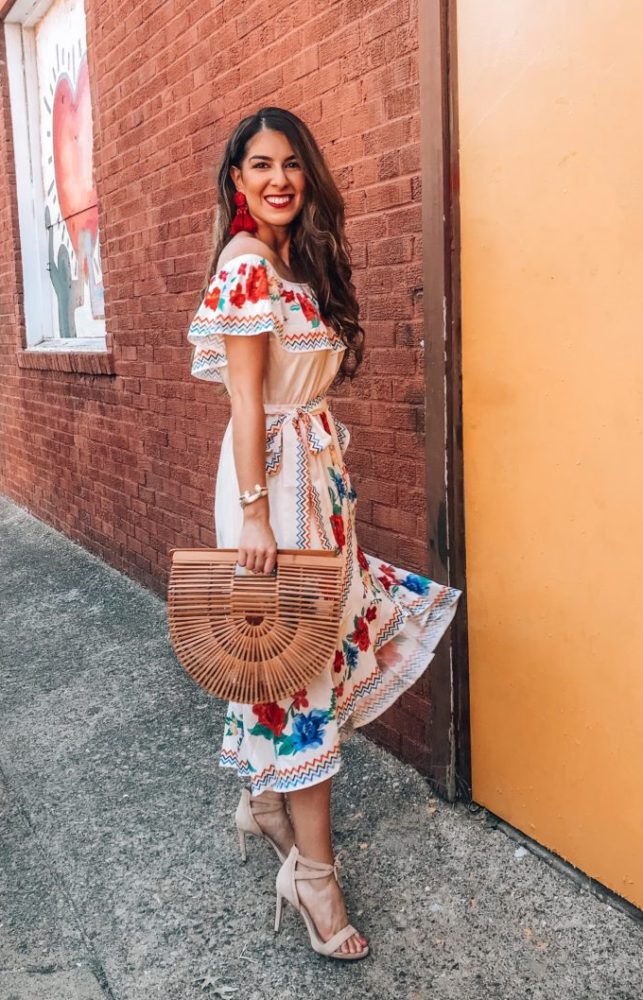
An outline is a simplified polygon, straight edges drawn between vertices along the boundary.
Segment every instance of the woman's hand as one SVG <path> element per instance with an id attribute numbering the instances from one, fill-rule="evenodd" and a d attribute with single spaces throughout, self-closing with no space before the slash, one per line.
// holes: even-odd
<path id="1" fill-rule="evenodd" d="M 275 537 L 269 522 L 267 498 L 263 497 L 244 508 L 244 521 L 239 540 L 238 565 L 244 566 L 256 573 L 271 574 L 276 564 L 277 546 Z"/>

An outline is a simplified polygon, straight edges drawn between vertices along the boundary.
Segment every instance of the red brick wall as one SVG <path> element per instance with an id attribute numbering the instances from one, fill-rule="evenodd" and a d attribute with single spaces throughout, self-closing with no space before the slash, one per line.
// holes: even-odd
<path id="1" fill-rule="evenodd" d="M 335 402 L 335 410 L 353 431 L 349 465 L 357 490 L 361 546 L 403 566 L 426 573 L 422 356 L 419 119 L 417 0 L 266 0 L 214 4 L 209 0 L 149 0 L 126 6 L 116 0 L 86 0 L 106 320 L 114 349 L 115 376 L 17 369 L 14 351 L 22 344 L 21 279 L 5 63 L 0 94 L 0 270 L 0 490 L 110 563 L 163 594 L 166 585 L 167 551 L 172 545 L 214 544 L 212 505 L 218 443 L 227 418 L 227 405 L 208 384 L 190 378 L 186 327 L 197 302 L 210 247 L 215 168 L 227 136 L 240 117 L 266 103 L 289 107 L 308 122 L 325 152 L 346 200 L 355 271 L 368 347 L 360 378 Z M 380 741 L 420 764 L 425 751 L 426 681 L 422 682 L 369 730 Z"/>

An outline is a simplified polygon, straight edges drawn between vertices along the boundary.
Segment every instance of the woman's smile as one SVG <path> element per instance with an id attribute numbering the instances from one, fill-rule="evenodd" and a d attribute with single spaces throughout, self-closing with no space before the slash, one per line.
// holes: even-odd
<path id="1" fill-rule="evenodd" d="M 265 196 L 265 199 L 271 207 L 281 209 L 289 206 L 295 195 L 289 194 L 287 195 L 271 195 Z"/>

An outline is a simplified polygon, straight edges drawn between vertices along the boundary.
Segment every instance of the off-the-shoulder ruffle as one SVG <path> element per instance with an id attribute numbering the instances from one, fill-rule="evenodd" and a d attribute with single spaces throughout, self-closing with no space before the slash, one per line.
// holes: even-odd
<path id="1" fill-rule="evenodd" d="M 191 374 L 207 381 L 222 381 L 220 369 L 227 364 L 224 335 L 250 336 L 273 332 L 284 349 L 293 352 L 324 350 L 340 351 L 345 348 L 344 341 L 321 318 L 314 294 L 309 285 L 283 280 L 269 260 L 259 254 L 244 253 L 228 261 L 212 278 L 188 330 L 187 339 L 195 348 L 192 360 Z"/>

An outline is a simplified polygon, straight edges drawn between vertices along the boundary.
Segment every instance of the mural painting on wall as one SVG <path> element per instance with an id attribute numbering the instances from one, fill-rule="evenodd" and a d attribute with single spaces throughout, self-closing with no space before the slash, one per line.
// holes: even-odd
<path id="1" fill-rule="evenodd" d="M 93 177 L 93 131 L 85 32 L 83 0 L 57 0 L 36 27 L 36 43 L 39 93 L 41 102 L 41 143 L 49 274 L 57 307 L 54 319 L 58 334 L 61 338 L 103 336 L 105 332 L 103 287 L 99 244 L 97 195 Z"/>

